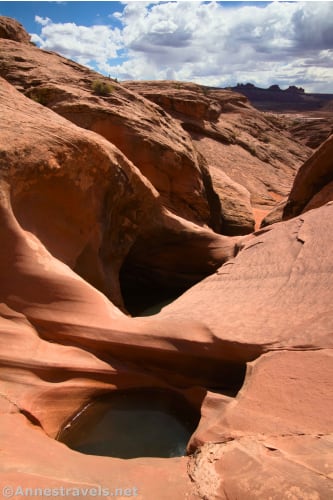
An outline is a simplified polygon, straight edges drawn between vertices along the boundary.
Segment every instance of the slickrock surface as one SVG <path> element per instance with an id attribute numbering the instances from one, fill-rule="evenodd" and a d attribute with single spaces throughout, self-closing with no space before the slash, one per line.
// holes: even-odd
<path id="1" fill-rule="evenodd" d="M 181 123 L 182 127 L 189 132 L 198 150 L 205 158 L 210 168 L 218 169 L 250 192 L 252 209 L 246 216 L 259 223 L 265 214 L 283 197 L 287 196 L 298 168 L 309 155 L 311 151 L 308 147 L 295 141 L 290 134 L 273 114 L 263 114 L 252 107 L 245 96 L 226 90 L 217 90 L 190 83 L 165 81 L 161 82 L 124 82 L 125 87 L 140 93 L 162 107 Z M 234 217 L 232 225 L 242 225 L 242 220 Z M 233 204 L 237 205 L 239 197 L 231 197 Z M 242 205 L 239 212 L 244 212 Z M 248 228 L 248 221 L 243 228 Z M 214 175 L 212 174 L 215 189 Z"/>
<path id="2" fill-rule="evenodd" d="M 308 115 L 295 115 L 297 116 L 290 115 L 289 119 L 291 122 L 291 126 L 289 130 L 293 137 L 298 141 L 313 149 L 317 149 L 333 132 L 333 98 L 330 106 L 331 110 L 323 110 L 319 113 L 308 113 Z"/>
<path id="3" fill-rule="evenodd" d="M 0 464 L 1 486 L 12 486 L 15 498 L 22 498 L 16 488 L 84 488 L 86 498 L 97 498 L 88 488 L 107 488 L 111 499 L 119 487 L 141 500 L 180 498 L 209 500 L 304 499 L 330 500 L 333 496 L 332 430 L 333 261 L 331 255 L 333 240 L 333 202 L 326 202 L 331 188 L 331 138 L 301 167 L 290 196 L 290 218 L 249 235 L 239 236 L 253 228 L 252 211 L 257 186 L 258 211 L 283 194 L 304 151 L 294 154 L 288 182 L 278 185 L 291 138 L 287 139 L 270 186 L 273 194 L 256 184 L 254 171 L 244 171 L 241 166 L 245 146 L 204 136 L 194 142 L 209 141 L 228 158 L 228 148 L 235 147 L 229 172 L 203 158 L 177 118 L 172 118 L 160 106 L 113 82 L 114 90 L 109 96 L 95 96 L 91 90 L 94 73 L 60 57 L 16 41 L 1 40 L 0 116 Z M 55 439 L 63 426 L 71 424 L 83 407 L 97 398 L 117 390 L 146 388 L 166 390 L 181 396 L 202 416 L 184 457 L 123 459 L 87 455 L 72 450 Z M 230 92 L 196 100 L 197 86 L 185 85 L 191 98 L 176 103 L 185 123 L 197 123 L 200 115 L 205 131 L 223 114 L 225 134 L 242 115 L 243 135 L 252 109 L 244 98 Z M 140 295 L 183 294 L 156 315 L 132 318 L 126 310 L 127 295 L 132 288 Z M 211 230 L 222 217 L 227 236 Z M 176 106 L 162 83 L 163 102 Z M 247 186 L 241 182 L 240 172 L 249 177 Z M 222 204 L 216 202 L 211 180 Z M 230 175 L 234 164 L 236 180 Z"/>
<path id="4" fill-rule="evenodd" d="M 157 106 L 113 81 L 56 54 L 42 51 L 35 47 L 0 38 L 0 75 L 33 100 L 52 109 L 62 116 L 83 128 L 97 132 L 119 148 L 151 182 L 161 195 L 163 203 L 172 211 L 202 225 L 208 225 L 217 230 L 221 230 L 221 207 L 217 196 L 212 189 L 212 181 L 204 161 L 198 155 L 189 136 L 178 123 Z M 93 89 L 95 81 L 102 81 L 111 87 L 108 95 L 96 95 Z"/>
<path id="5" fill-rule="evenodd" d="M 221 399 L 208 395 L 203 405 L 204 421 L 192 439 L 192 445 L 204 444 L 190 460 L 190 473 L 202 498 L 223 499 L 247 498 L 252 499 L 308 498 L 329 499 L 333 494 L 332 471 L 333 465 L 332 444 L 332 417 L 333 367 L 332 350 L 310 351 L 305 352 L 287 351 L 269 353 L 249 364 L 245 384 L 234 402 L 227 403 Z"/>
<path id="6" fill-rule="evenodd" d="M 231 359 L 247 361 L 266 351 L 280 349 L 315 349 L 333 346 L 332 332 L 333 324 L 331 296 L 333 261 L 327 249 L 333 242 L 333 202 L 318 209 L 310 211 L 287 222 L 277 224 L 246 237 L 243 242 L 242 249 L 235 259 L 228 261 L 213 275 L 200 282 L 185 293 L 176 301 L 163 309 L 159 316 L 164 319 L 183 320 L 190 309 L 192 320 L 202 321 L 216 339 L 216 349 L 221 349 L 221 355 Z"/>

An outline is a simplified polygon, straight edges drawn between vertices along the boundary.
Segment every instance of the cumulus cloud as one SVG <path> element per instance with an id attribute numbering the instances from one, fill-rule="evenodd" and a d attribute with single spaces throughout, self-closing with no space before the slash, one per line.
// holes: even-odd
<path id="1" fill-rule="evenodd" d="M 111 59 L 117 57 L 117 51 L 121 46 L 121 35 L 119 29 L 101 25 L 97 25 L 89 27 L 83 26 L 79 26 L 74 23 L 54 23 L 48 18 L 43 18 L 36 16 L 35 21 L 42 25 L 41 35 L 32 35 L 32 41 L 38 44 L 42 49 L 55 51 L 82 64 L 102 64 Z"/>
<path id="2" fill-rule="evenodd" d="M 86 27 L 71 23 L 57 24 L 46 18 L 35 18 L 42 26 L 41 35 L 34 40 L 47 50 L 55 50 L 84 64 L 94 64 L 98 70 L 123 79 L 170 79 L 189 80 L 208 85 L 226 86 L 249 81 L 261 86 L 277 83 L 281 85 L 300 84 L 310 91 L 325 91 L 333 79 L 333 2 L 277 2 L 249 5 L 245 6 L 236 2 L 227 7 L 217 2 L 167 2 L 136 2 L 124 3 L 123 11 L 110 15 L 110 25 Z M 120 29 L 112 26 L 112 17 L 122 24 Z M 124 57 L 121 61 L 113 59 L 120 56 Z"/>

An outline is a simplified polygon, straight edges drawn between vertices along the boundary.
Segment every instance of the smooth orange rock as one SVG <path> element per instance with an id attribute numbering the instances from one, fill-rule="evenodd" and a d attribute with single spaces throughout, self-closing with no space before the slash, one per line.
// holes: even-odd
<path id="1" fill-rule="evenodd" d="M 13 492 L 18 491 L 18 495 L 12 498 L 20 498 L 22 489 L 29 488 L 35 489 L 39 488 L 51 490 L 49 495 L 47 490 L 45 496 L 55 497 L 67 496 L 61 493 L 67 490 L 69 497 L 78 496 L 82 488 L 81 496 L 90 499 L 98 497 L 107 497 L 103 492 L 109 491 L 109 496 L 130 496 L 139 500 L 168 500 L 174 496 L 191 500 L 198 499 L 194 486 L 187 473 L 187 458 L 172 458 L 168 459 L 154 458 L 145 458 L 126 460 L 85 455 L 71 450 L 64 445 L 47 437 L 41 430 L 27 422 L 23 416 L 17 413 L 8 415 L 0 414 L 0 435 L 1 443 L 6 443 L 6 460 L 2 461 L 1 466 L 2 477 L 4 481 L 3 486 L 13 487 Z M 54 488 L 58 494 L 51 495 Z M 36 498 L 42 494 L 37 490 Z"/>
<path id="2" fill-rule="evenodd" d="M 248 190 L 241 185 L 231 180 L 222 170 L 212 167 L 210 171 L 212 177 L 214 190 L 216 191 L 221 201 L 221 205 L 223 224 L 223 233 L 229 235 L 247 234 L 253 232 L 255 224 L 254 215 L 251 204 L 251 196 Z"/>
<path id="3" fill-rule="evenodd" d="M 229 90 L 211 88 L 191 83 L 166 81 L 142 81 L 138 82 L 124 82 L 126 87 L 139 93 L 161 106 L 176 119 L 191 136 L 197 149 L 205 159 L 213 178 L 214 176 L 212 169 L 220 171 L 234 182 L 240 185 L 250 193 L 252 208 L 258 212 L 264 210 L 263 217 L 282 198 L 288 195 L 298 168 L 311 153 L 309 148 L 294 141 L 291 135 L 281 121 L 268 113 L 264 114 L 253 108 L 245 96 Z M 226 208 L 229 217 L 226 226 L 226 234 L 230 234 L 229 230 L 239 228 L 241 235 L 250 231 L 249 220 L 253 219 L 252 210 L 246 209 L 246 216 L 244 220 L 244 197 L 239 202 L 239 194 L 232 196 L 228 197 L 237 209 L 232 213 Z M 217 185 L 213 183 L 215 190 L 220 191 Z M 221 204 L 224 212 L 223 201 L 222 197 Z M 261 219 L 255 220 L 260 225 Z"/>
<path id="4" fill-rule="evenodd" d="M 206 227 L 213 214 L 221 216 L 208 193 L 214 183 L 221 186 L 220 198 L 233 223 L 251 213 L 248 192 L 223 175 L 209 175 L 205 159 L 199 159 L 188 134 L 173 146 L 173 132 L 181 127 L 156 105 L 115 83 L 115 92 L 110 97 L 93 95 L 91 83 L 96 74 L 60 57 L 14 41 L 0 39 L 2 61 L 6 62 L 6 78 L 22 92 L 0 78 L 1 137 L 0 174 L 0 445 L 2 485 L 25 488 L 84 488 L 82 496 L 97 497 L 86 488 L 108 488 L 112 497 L 118 487 L 141 499 L 331 498 L 332 368 L 332 273 L 333 203 L 322 204 L 330 192 L 330 183 L 319 186 L 303 214 L 247 236 L 226 237 Z M 86 404 L 117 389 L 164 389 L 186 399 L 195 413 L 201 411 L 201 420 L 189 443 L 189 456 L 173 459 L 143 458 L 128 460 L 85 455 L 72 450 L 54 439 L 63 426 L 70 424 Z M 186 84 L 192 98 L 182 104 L 180 95 L 169 103 L 175 113 L 202 118 L 212 137 L 212 124 L 221 111 L 231 115 L 243 106 L 245 118 L 253 117 L 251 108 L 234 93 L 214 94 L 216 105 L 205 95 L 194 105 L 197 86 Z M 184 294 L 153 316 L 131 318 L 125 310 L 127 287 L 137 286 L 142 297 L 149 288 L 152 295 L 176 289 Z M 86 128 L 92 128 L 105 113 L 111 128 L 117 123 L 123 128 L 118 141 L 135 141 L 139 162 L 146 158 L 147 175 L 111 142 Z M 182 179 L 186 184 L 164 192 L 151 159 L 164 150 L 168 180 Z M 80 128 L 55 112 L 72 107 L 81 119 Z M 240 193 L 244 209 L 239 215 L 231 200 Z M 193 205 L 185 208 L 195 183 L 205 187 L 194 194 Z M 275 189 L 271 199 L 283 196 Z M 228 136 L 220 127 L 216 134 Z M 189 171 L 189 184 L 182 175 Z M 13 54 L 23 58 L 13 63 Z M 132 121 L 128 112 L 138 113 Z"/>
<path id="5" fill-rule="evenodd" d="M 193 145 L 189 136 L 182 127 L 159 107 L 114 81 L 53 53 L 43 51 L 35 47 L 0 39 L 0 61 L 2 68 L 1 75 L 27 96 L 41 104 L 48 107 L 80 127 L 97 132 L 121 150 L 149 180 L 160 194 L 164 205 L 177 214 L 201 225 L 208 225 L 217 230 L 221 229 L 221 211 L 218 199 L 211 186 L 210 175 Z M 99 96 L 94 90 L 94 82 L 101 80 L 110 87 L 109 94 Z"/>
<path id="6" fill-rule="evenodd" d="M 287 498 L 293 495 L 300 498 L 330 498 L 333 491 L 331 480 L 333 463 L 331 435 L 333 426 L 331 416 L 333 411 L 332 394 L 333 367 L 331 349 L 305 352 L 287 351 L 270 353 L 249 364 L 244 386 L 232 403 L 222 397 L 209 395 L 203 405 L 204 410 L 203 419 L 192 439 L 192 445 L 203 445 L 190 461 L 189 468 L 191 476 L 201 494 L 211 498 Z M 204 472 L 209 470 L 214 480 L 208 482 Z"/>
<path id="7" fill-rule="evenodd" d="M 279 223 L 244 238 L 242 249 L 235 258 L 225 263 L 216 274 L 207 278 L 186 292 L 176 301 L 163 309 L 159 316 L 166 320 L 175 319 L 182 322 L 191 310 L 191 319 L 204 323 L 211 333 L 216 343 L 216 352 L 227 359 L 248 361 L 269 350 L 301 348 L 308 349 L 332 347 L 331 329 L 333 325 L 332 308 L 332 258 L 327 250 L 332 245 L 333 229 L 332 224 L 333 204 L 327 204 L 321 208 L 307 212 L 285 223 Z"/>
<path id="8" fill-rule="evenodd" d="M 331 135 L 314 153 L 302 166 L 299 170 L 296 177 L 285 207 L 283 214 L 283 219 L 288 219 L 300 214 L 309 209 L 318 207 L 332 199 L 332 187 L 327 186 L 333 182 L 333 135 Z M 312 199 L 316 196 L 315 200 Z"/>

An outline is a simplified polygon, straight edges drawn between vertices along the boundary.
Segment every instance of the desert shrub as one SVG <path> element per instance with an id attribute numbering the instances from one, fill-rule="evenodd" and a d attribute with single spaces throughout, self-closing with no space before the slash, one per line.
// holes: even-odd
<path id="1" fill-rule="evenodd" d="M 246 148 L 250 153 L 251 155 L 256 156 L 257 156 L 257 150 L 254 144 L 247 144 Z"/>
<path id="2" fill-rule="evenodd" d="M 286 128 L 286 123 L 285 119 L 281 116 L 276 115 L 272 114 L 265 113 L 265 117 L 267 121 L 268 121 L 275 127 L 281 130 Z"/>
<path id="3" fill-rule="evenodd" d="M 113 86 L 109 83 L 102 80 L 94 80 L 92 83 L 92 90 L 98 95 L 102 96 L 106 96 L 113 92 Z"/>
<path id="4" fill-rule="evenodd" d="M 29 98 L 38 103 L 44 106 L 46 106 L 50 100 L 51 96 L 50 95 L 50 89 L 46 88 L 37 88 L 26 94 Z"/>
<path id="5" fill-rule="evenodd" d="M 236 142 L 237 138 L 239 135 L 238 131 L 237 131 L 233 129 L 232 130 L 228 130 L 230 134 L 230 138 L 232 142 Z"/>

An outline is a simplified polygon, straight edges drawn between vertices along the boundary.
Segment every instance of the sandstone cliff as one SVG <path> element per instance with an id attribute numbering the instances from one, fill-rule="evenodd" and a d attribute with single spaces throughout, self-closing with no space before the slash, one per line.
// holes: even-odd
<path id="1" fill-rule="evenodd" d="M 314 208 L 318 208 L 328 202 L 333 200 L 333 134 L 327 140 L 323 142 L 308 160 L 302 165 L 298 171 L 288 198 L 282 201 L 263 219 L 262 224 L 263 227 L 276 222 L 289 219 Z"/>
<path id="2" fill-rule="evenodd" d="M 206 160 L 210 168 L 214 188 L 220 197 L 225 225 L 225 234 L 238 234 L 243 228 L 243 233 L 250 232 L 254 226 L 254 218 L 258 224 L 261 219 L 277 202 L 288 194 L 297 170 L 301 164 L 310 154 L 309 148 L 295 141 L 291 135 L 274 115 L 264 114 L 252 107 L 246 97 L 231 91 L 213 89 L 195 84 L 165 81 L 167 82 L 124 82 L 126 87 L 140 93 L 161 106 L 176 119 L 191 136 L 197 149 Z"/>

